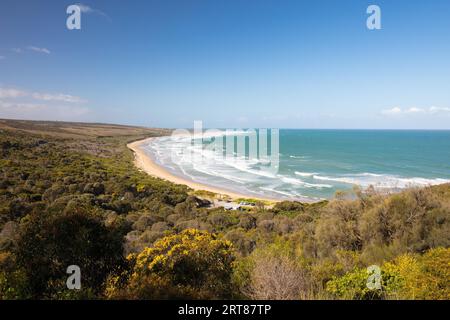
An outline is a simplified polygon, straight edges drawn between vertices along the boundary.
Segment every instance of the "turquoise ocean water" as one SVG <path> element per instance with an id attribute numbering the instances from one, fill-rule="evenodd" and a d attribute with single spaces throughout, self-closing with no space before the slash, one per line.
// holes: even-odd
<path id="1" fill-rule="evenodd" d="M 279 163 L 276 171 L 265 172 L 264 167 L 269 164 L 257 159 L 249 160 L 242 154 L 235 152 L 235 159 L 224 159 L 222 150 L 215 152 L 205 149 L 212 139 L 207 139 L 202 143 L 193 146 L 191 137 L 164 137 L 151 140 L 145 147 L 146 152 L 159 164 L 175 174 L 194 181 L 243 193 L 250 196 L 262 196 L 276 198 L 306 200 L 330 199 L 339 190 L 350 190 L 355 184 L 365 189 L 371 185 L 381 190 L 396 191 L 409 187 L 432 185 L 450 182 L 450 131 L 366 130 L 309 130 L 279 129 Z M 197 156 L 185 157 L 187 150 Z M 217 135 L 214 139 L 224 139 Z"/>

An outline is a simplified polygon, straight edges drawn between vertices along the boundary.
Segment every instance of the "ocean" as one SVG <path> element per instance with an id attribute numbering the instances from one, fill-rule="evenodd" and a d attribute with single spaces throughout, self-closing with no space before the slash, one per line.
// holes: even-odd
<path id="1" fill-rule="evenodd" d="M 223 133 L 215 133 L 194 141 L 191 136 L 163 137 L 150 140 L 144 146 L 145 152 L 158 164 L 174 174 L 189 180 L 252 196 L 293 200 L 312 200 L 331 199 L 338 190 L 351 190 L 355 184 L 363 189 L 372 185 L 378 190 L 395 192 L 409 187 L 433 185 L 450 182 L 450 131 L 400 130 L 313 130 L 279 129 L 277 161 L 269 161 L 265 158 L 250 158 L 250 146 L 240 149 L 233 145 L 232 157 L 223 157 L 227 152 L 226 139 L 230 138 Z M 223 148 L 220 143 L 214 151 L 211 145 L 213 141 L 225 141 Z M 237 131 L 236 136 L 245 135 L 245 132 Z M 272 149 L 269 136 L 269 154 Z"/>

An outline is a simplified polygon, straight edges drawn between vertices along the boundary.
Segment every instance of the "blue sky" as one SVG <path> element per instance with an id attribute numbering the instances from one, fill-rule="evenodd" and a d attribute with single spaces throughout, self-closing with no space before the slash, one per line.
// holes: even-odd
<path id="1" fill-rule="evenodd" d="M 409 128 L 450 129 L 450 0 L 415 1 L 407 0 L 384 1 L 344 0 L 312 1 L 216 0 L 82 1 L 82 29 L 69 31 L 66 27 L 66 8 L 77 1 L 49 0 L 32 1 L 2 0 L 0 4 L 0 118 L 16 118 L 106 122 L 164 127 L 191 127 L 194 120 L 203 120 L 205 127 L 356 128 Z M 367 8 L 371 3 L 381 7 L 382 30 L 366 29 Z"/>

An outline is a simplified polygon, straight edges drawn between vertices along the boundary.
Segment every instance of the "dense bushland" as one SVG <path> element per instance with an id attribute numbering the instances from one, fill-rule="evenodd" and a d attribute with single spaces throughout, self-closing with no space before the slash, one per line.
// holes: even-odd
<path id="1" fill-rule="evenodd" d="M 150 131 L 137 134 L 99 134 L 101 127 L 89 135 L 66 136 L 57 131 L 26 132 L 21 129 L 4 129 L 0 134 L 0 291 L 1 299 L 47 298 L 60 299 L 101 298 L 120 299 L 191 298 L 310 299 L 450 299 L 450 275 L 450 185 L 445 185 L 420 189 L 411 189 L 394 195 L 382 195 L 373 190 L 356 190 L 347 196 L 341 194 L 332 201 L 309 204 L 294 202 L 281 202 L 269 209 L 261 205 L 247 211 L 226 211 L 221 208 L 210 209 L 187 188 L 150 177 L 134 168 L 132 153 L 125 147 L 128 141 L 156 134 Z M 65 286 L 67 265 L 79 265 L 82 271 L 82 290 L 68 290 Z M 382 273 L 382 287 L 371 291 L 366 285 L 368 276 L 366 268 L 371 265 L 379 265 Z"/>

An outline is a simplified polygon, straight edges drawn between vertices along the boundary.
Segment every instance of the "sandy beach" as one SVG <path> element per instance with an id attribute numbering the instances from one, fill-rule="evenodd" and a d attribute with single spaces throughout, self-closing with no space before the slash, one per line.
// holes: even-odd
<path id="1" fill-rule="evenodd" d="M 177 184 L 182 184 L 187 186 L 194 190 L 198 190 L 212 192 L 219 195 L 227 196 L 233 200 L 244 198 L 258 199 L 264 201 L 277 202 L 282 201 L 278 199 L 258 197 L 256 196 L 242 194 L 198 183 L 175 175 L 169 172 L 155 162 L 139 147 L 148 140 L 155 138 L 147 138 L 147 139 L 136 141 L 128 144 L 127 147 L 133 151 L 135 155 L 135 165 L 148 174 Z"/>

